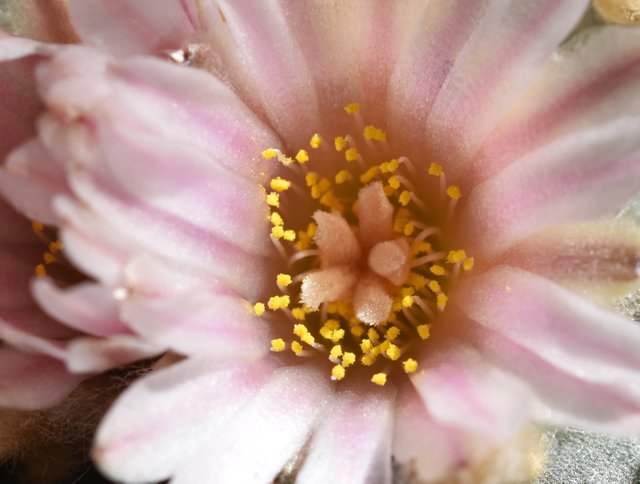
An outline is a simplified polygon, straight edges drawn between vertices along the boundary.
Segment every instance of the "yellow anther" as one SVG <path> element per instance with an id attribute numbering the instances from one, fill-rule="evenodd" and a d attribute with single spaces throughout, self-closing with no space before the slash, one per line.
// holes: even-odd
<path id="1" fill-rule="evenodd" d="M 317 225 L 314 223 L 309 223 L 307 229 L 307 234 L 311 237 L 313 237 L 316 233 L 317 229 Z"/>
<path id="2" fill-rule="evenodd" d="M 470 257 L 464 261 L 462 265 L 463 269 L 467 271 L 472 269 L 474 266 L 474 264 L 475 262 L 473 257 Z"/>
<path id="3" fill-rule="evenodd" d="M 274 296 L 270 297 L 267 303 L 267 307 L 272 310 L 276 310 L 289 307 L 290 302 L 290 298 L 287 294 L 282 296 Z"/>
<path id="4" fill-rule="evenodd" d="M 279 239 L 284 237 L 285 231 L 282 225 L 276 225 L 272 227 L 271 234 L 275 237 Z"/>
<path id="5" fill-rule="evenodd" d="M 438 281 L 432 280 L 430 280 L 428 285 L 429 289 L 435 293 L 437 294 L 441 292 L 441 287 Z"/>
<path id="6" fill-rule="evenodd" d="M 291 184 L 291 182 L 280 177 L 276 177 L 270 181 L 270 185 L 271 189 L 276 191 L 277 192 L 281 192 L 286 190 L 290 188 Z"/>
<path id="7" fill-rule="evenodd" d="M 393 313 L 401 311 L 403 307 L 402 304 L 402 298 L 397 298 L 393 300 L 392 305 L 392 311 Z"/>
<path id="8" fill-rule="evenodd" d="M 372 376 L 371 381 L 372 382 L 376 384 L 376 385 L 383 386 L 385 385 L 387 380 L 387 376 L 386 374 L 381 372 L 382 373 L 377 373 Z"/>
<path id="9" fill-rule="evenodd" d="M 351 334 L 357 338 L 361 337 L 364 333 L 365 332 L 365 328 L 361 325 L 355 325 L 350 328 Z"/>
<path id="10" fill-rule="evenodd" d="M 275 226 L 280 226 L 284 224 L 284 222 L 282 216 L 277 212 L 272 212 L 269 217 L 269 221 Z"/>
<path id="11" fill-rule="evenodd" d="M 318 178 L 318 174 L 314 172 L 308 172 L 305 176 L 305 182 L 308 187 L 310 187 L 314 186 L 317 182 Z"/>
<path id="12" fill-rule="evenodd" d="M 333 342 L 336 343 L 343 339 L 345 334 L 345 330 L 343 329 L 336 329 L 331 331 L 329 339 Z"/>
<path id="13" fill-rule="evenodd" d="M 411 236 L 415 230 L 415 225 L 411 222 L 410 222 L 404 225 L 403 232 L 406 237 Z"/>
<path id="14" fill-rule="evenodd" d="M 331 373 L 331 379 L 335 381 L 338 381 L 343 379 L 346 373 L 346 371 L 344 367 L 338 364 L 333 367 Z"/>
<path id="15" fill-rule="evenodd" d="M 420 243 L 416 244 L 413 245 L 411 251 L 412 255 L 416 255 L 420 253 L 427 253 L 431 252 L 432 248 L 431 244 L 429 242 L 421 241 Z"/>
<path id="16" fill-rule="evenodd" d="M 287 166 L 291 165 L 294 161 L 292 158 L 284 156 L 282 156 L 279 160 L 282 164 L 283 166 Z"/>
<path id="17" fill-rule="evenodd" d="M 292 242 L 295 241 L 296 237 L 296 234 L 294 230 L 285 230 L 283 234 L 283 238 L 288 241 Z"/>
<path id="18" fill-rule="evenodd" d="M 411 192 L 404 190 L 401 194 L 399 198 L 399 201 L 402 206 L 407 206 L 411 200 L 412 196 Z"/>
<path id="19" fill-rule="evenodd" d="M 311 187 L 311 195 L 313 199 L 318 199 L 331 188 L 332 185 L 330 180 L 324 177 L 319 180 L 316 184 Z"/>
<path id="20" fill-rule="evenodd" d="M 345 152 L 345 157 L 346 161 L 351 162 L 356 161 L 358 158 L 358 152 L 356 148 L 353 147 L 348 149 Z"/>
<path id="21" fill-rule="evenodd" d="M 375 347 L 372 351 L 372 353 L 376 354 L 385 353 L 390 346 L 391 345 L 390 341 L 386 340 L 379 345 Z"/>
<path id="22" fill-rule="evenodd" d="M 366 184 L 370 182 L 378 175 L 379 171 L 379 167 L 377 165 L 373 165 L 375 166 L 370 167 L 367 171 L 360 176 L 360 179 L 361 183 Z"/>
<path id="23" fill-rule="evenodd" d="M 335 180 L 336 184 L 341 184 L 346 182 L 352 180 L 353 176 L 352 175 L 348 170 L 345 169 L 340 171 L 335 175 Z"/>
<path id="24" fill-rule="evenodd" d="M 369 328 L 368 332 L 367 333 L 368 338 L 373 342 L 374 342 L 378 341 L 380 337 L 378 332 L 373 328 Z"/>
<path id="25" fill-rule="evenodd" d="M 459 199 L 462 195 L 459 187 L 455 185 L 452 185 L 447 188 L 446 192 L 449 198 L 454 199 Z"/>
<path id="26" fill-rule="evenodd" d="M 366 366 L 370 366 L 374 364 L 376 360 L 376 356 L 367 354 L 361 357 L 360 361 L 362 365 Z"/>
<path id="27" fill-rule="evenodd" d="M 399 165 L 399 160 L 395 159 L 389 160 L 391 161 L 381 163 L 380 167 L 383 174 L 384 173 L 392 173 L 398 169 Z"/>
<path id="28" fill-rule="evenodd" d="M 442 173 L 443 172 L 443 168 L 440 164 L 436 163 L 431 163 L 428 170 L 428 174 L 434 176 L 439 177 Z"/>
<path id="29" fill-rule="evenodd" d="M 280 338 L 276 339 L 271 340 L 271 351 L 277 352 L 281 352 L 285 350 L 286 348 L 286 344 L 284 340 Z"/>
<path id="30" fill-rule="evenodd" d="M 32 229 L 34 232 L 39 233 L 43 231 L 44 230 L 44 226 L 41 222 L 34 220 L 32 222 Z"/>
<path id="31" fill-rule="evenodd" d="M 400 348 L 397 346 L 393 344 L 389 344 L 389 345 L 385 352 L 386 355 L 390 360 L 395 361 L 399 359 L 402 354 Z"/>
<path id="32" fill-rule="evenodd" d="M 417 361 L 411 358 L 409 358 L 403 362 L 403 366 L 405 373 L 409 374 L 413 373 L 417 370 L 418 366 L 418 365 Z"/>
<path id="33" fill-rule="evenodd" d="M 258 302 L 253 305 L 253 313 L 257 316 L 262 316 L 266 310 L 265 305 L 265 304 L 261 302 Z"/>
<path id="34" fill-rule="evenodd" d="M 428 325 L 424 324 L 416 327 L 418 334 L 421 339 L 425 340 L 429 338 L 430 336 L 430 330 Z"/>
<path id="35" fill-rule="evenodd" d="M 435 275 L 440 276 L 441 276 L 445 274 L 445 268 L 440 265 L 439 265 L 435 264 L 437 265 L 432 265 L 429 270 L 431 270 L 429 271 Z"/>
<path id="36" fill-rule="evenodd" d="M 371 340 L 367 339 L 363 339 L 360 343 L 360 348 L 363 353 L 367 353 L 371 351 L 373 347 Z"/>
<path id="37" fill-rule="evenodd" d="M 291 344 L 291 349 L 296 355 L 300 355 L 302 353 L 303 349 L 302 345 L 297 341 L 293 341 Z"/>
<path id="38" fill-rule="evenodd" d="M 303 164 L 309 161 L 309 156 L 307 151 L 303 149 L 300 149 L 296 155 L 295 158 L 300 164 Z"/>
<path id="39" fill-rule="evenodd" d="M 401 185 L 400 181 L 399 180 L 396 176 L 391 176 L 388 180 L 388 182 L 389 186 L 395 190 L 397 190 Z"/>
<path id="40" fill-rule="evenodd" d="M 414 296 L 409 295 L 402 297 L 402 304 L 403 308 L 408 308 L 412 307 L 415 301 Z"/>
<path id="41" fill-rule="evenodd" d="M 438 309 L 443 310 L 444 310 L 446 306 L 448 301 L 448 297 L 443 293 L 439 293 L 437 296 L 437 305 Z"/>
<path id="42" fill-rule="evenodd" d="M 44 265 L 45 264 L 37 264 L 35 268 L 35 273 L 37 277 L 42 277 L 46 276 L 46 269 Z"/>
<path id="43" fill-rule="evenodd" d="M 301 340 L 305 343 L 311 346 L 312 345 L 315 343 L 315 339 L 311 333 L 307 333 L 302 336 L 301 335 Z"/>
<path id="44" fill-rule="evenodd" d="M 281 307 L 282 308 L 288 308 L 288 307 L 290 304 L 290 296 L 288 295 L 282 295 L 281 297 L 280 295 Z"/>
<path id="45" fill-rule="evenodd" d="M 356 102 L 348 104 L 344 108 L 344 110 L 349 114 L 354 114 L 359 112 L 360 110 L 360 104 Z"/>
<path id="46" fill-rule="evenodd" d="M 351 352 L 345 352 L 342 358 L 342 364 L 345 368 L 350 366 L 354 364 L 356 360 L 356 356 L 355 353 Z"/>
<path id="47" fill-rule="evenodd" d="M 312 149 L 317 149 L 321 146 L 321 142 L 322 140 L 319 134 L 314 134 L 311 138 L 309 143 Z"/>
<path id="48" fill-rule="evenodd" d="M 307 327 L 303 324 L 295 324 L 293 327 L 293 332 L 296 336 L 301 337 L 308 333 L 308 331 Z"/>
<path id="49" fill-rule="evenodd" d="M 292 309 L 292 315 L 296 320 L 303 321 L 305 320 L 306 315 L 305 311 L 301 308 L 297 307 Z"/>
<path id="50" fill-rule="evenodd" d="M 423 276 L 419 274 L 411 271 L 408 277 L 407 282 L 417 290 L 421 289 L 425 287 L 427 283 L 427 279 Z"/>
<path id="51" fill-rule="evenodd" d="M 292 283 L 292 279 L 291 275 L 281 273 L 277 275 L 276 280 L 278 286 L 282 287 L 286 287 Z"/>
<path id="52" fill-rule="evenodd" d="M 57 257 L 48 251 L 43 254 L 43 259 L 46 265 L 47 264 L 51 264 L 57 261 Z"/>
<path id="53" fill-rule="evenodd" d="M 273 148 L 268 148 L 270 149 L 263 150 L 261 154 L 264 159 L 270 159 L 274 158 L 278 156 L 279 151 Z"/>
<path id="54" fill-rule="evenodd" d="M 400 329 L 395 326 L 391 326 L 387 331 L 384 337 L 390 341 L 391 341 L 395 340 L 400 334 L 401 333 Z"/>
<path id="55" fill-rule="evenodd" d="M 49 251 L 54 254 L 58 253 L 59 252 L 63 249 L 63 245 L 61 241 L 59 240 L 55 240 L 57 241 L 52 241 L 49 245 Z"/>
<path id="56" fill-rule="evenodd" d="M 334 139 L 334 144 L 336 151 L 340 152 L 344 149 L 346 145 L 346 141 L 344 137 L 340 136 L 339 136 Z"/>
<path id="57" fill-rule="evenodd" d="M 448 253 L 447 258 L 447 262 L 453 264 L 455 264 L 463 261 L 467 258 L 466 253 L 464 250 L 452 250 Z"/>
<path id="58" fill-rule="evenodd" d="M 271 193 L 267 194 L 266 199 L 268 205 L 271 206 L 278 208 L 279 206 L 279 194 L 276 192 L 269 192 Z"/>
<path id="59" fill-rule="evenodd" d="M 342 348 L 341 345 L 335 345 L 331 348 L 330 352 L 330 356 L 331 358 L 336 359 L 340 358 L 343 354 Z"/>
<path id="60" fill-rule="evenodd" d="M 386 134 L 383 130 L 372 125 L 369 125 L 364 128 L 363 135 L 365 139 L 369 140 L 382 141 L 386 141 Z"/>

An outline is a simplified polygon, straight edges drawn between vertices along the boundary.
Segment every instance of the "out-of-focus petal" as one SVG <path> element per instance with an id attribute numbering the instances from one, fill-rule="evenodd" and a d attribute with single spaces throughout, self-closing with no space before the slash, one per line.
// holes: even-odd
<path id="1" fill-rule="evenodd" d="M 68 374 L 63 364 L 47 356 L 25 353 L 12 348 L 2 347 L 0 351 L 0 406 L 29 410 L 45 408 L 55 405 L 65 398 L 80 381 L 82 377 Z"/>
<path id="2" fill-rule="evenodd" d="M 192 359 L 160 371 L 132 385 L 115 404 L 102 423 L 97 435 L 93 454 L 103 472 L 115 479 L 127 482 L 157 481 L 169 478 L 191 456 L 197 452 L 203 442 L 219 433 L 221 426 L 251 397 L 261 388 L 274 369 L 274 365 L 267 360 L 253 365 L 236 365 L 220 368 L 217 364 L 206 359 Z M 200 475 L 201 480 L 211 480 L 208 476 Z"/>
<path id="3" fill-rule="evenodd" d="M 447 172 L 458 172 L 476 151 L 510 104 L 533 80 L 537 70 L 575 25 L 588 5 L 587 1 L 560 2 L 555 0 L 537 0 L 524 3 L 495 0 L 431 2 L 425 13 L 423 22 L 400 57 L 392 78 L 390 93 L 391 119 L 393 129 L 415 146 L 423 147 L 422 155 L 447 161 Z"/>
<path id="4" fill-rule="evenodd" d="M 164 351 L 163 349 L 148 343 L 135 336 L 124 334 L 104 337 L 105 338 L 76 337 L 67 344 L 65 361 L 68 369 L 71 373 L 99 373 L 140 360 L 150 358 L 158 355 Z"/>
<path id="5" fill-rule="evenodd" d="M 334 401 L 327 409 L 320 426 L 313 436 L 310 447 L 296 481 L 302 484 L 324 482 L 328 480 L 336 484 L 374 481 L 384 483 L 391 482 L 391 444 L 393 420 L 393 407 L 395 399 L 395 390 L 385 389 L 356 388 L 355 393 L 351 391 L 340 392 L 336 394 Z"/>
<path id="6" fill-rule="evenodd" d="M 134 295 L 122 303 L 123 317 L 135 331 L 143 335 L 145 339 L 161 347 L 168 347 L 179 353 L 191 355 L 214 355 L 219 359 L 255 359 L 268 351 L 269 345 L 264 332 L 265 325 L 252 316 L 250 305 L 238 297 L 212 293 L 194 292 L 167 298 L 152 299 Z"/>
<path id="7" fill-rule="evenodd" d="M 423 400 L 414 389 L 407 386 L 400 390 L 396 403 L 394 421 L 393 454 L 399 463 L 409 466 L 414 468 L 420 478 L 429 482 L 441 479 L 451 472 L 480 459 L 491 451 L 491 446 L 487 445 L 486 438 L 466 431 L 459 427 L 449 426 L 435 420 L 425 407 Z"/>
<path id="8" fill-rule="evenodd" d="M 105 336 L 129 332 L 128 328 L 120 321 L 118 310 L 112 291 L 109 287 L 89 282 L 79 283 L 67 289 L 58 288 L 50 279 L 38 279 L 32 283 L 33 296 L 43 310 L 59 321 L 70 327 L 86 333 L 98 336 Z"/>
<path id="9" fill-rule="evenodd" d="M 320 371 L 306 365 L 278 369 L 256 396 L 236 412 L 234 416 L 220 427 L 216 435 L 209 435 L 207 440 L 193 457 L 184 461 L 174 480 L 175 484 L 186 484 L 206 479 L 221 482 L 270 482 L 303 445 L 316 425 L 332 391 L 330 380 Z"/>
<path id="10" fill-rule="evenodd" d="M 69 0 L 69 8 L 73 25 L 84 42 L 119 55 L 138 54 L 152 54 L 181 47 L 186 38 L 193 34 L 198 25 L 195 0 Z"/>
<path id="11" fill-rule="evenodd" d="M 467 200 L 459 222 L 472 250 L 478 255 L 494 256 L 527 236 L 547 228 L 563 224 L 597 219 L 608 215 L 612 215 L 640 189 L 640 143 L 637 136 L 640 117 L 630 118 L 621 117 L 604 126 L 600 126 L 565 137 L 532 152 L 475 188 Z"/>
<path id="12" fill-rule="evenodd" d="M 34 274 L 35 265 L 39 262 L 39 252 L 37 246 L 14 243 L 0 244 L 0 306 L 4 309 L 14 309 L 32 306 L 33 303 L 29 293 L 29 283 Z"/>

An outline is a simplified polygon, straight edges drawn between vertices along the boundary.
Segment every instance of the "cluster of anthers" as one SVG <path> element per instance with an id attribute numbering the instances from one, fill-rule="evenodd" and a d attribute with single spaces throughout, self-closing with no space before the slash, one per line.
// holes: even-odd
<path id="1" fill-rule="evenodd" d="M 267 160 L 277 159 L 292 176 L 272 178 L 265 190 L 266 202 L 270 209 L 271 237 L 287 268 L 276 276 L 277 294 L 253 305 L 254 315 L 269 318 L 273 331 L 284 336 L 271 340 L 271 351 L 279 353 L 289 351 L 298 357 L 325 356 L 332 363 L 331 376 L 332 380 L 343 380 L 351 366 L 367 367 L 373 383 L 383 386 L 398 361 L 406 374 L 416 372 L 419 363 L 413 357 L 419 343 L 428 339 L 438 313 L 445 310 L 448 300 L 447 291 L 460 272 L 472 269 L 475 260 L 462 249 L 447 250 L 443 229 L 452 219 L 457 201 L 462 196 L 459 187 L 447 184 L 443 166 L 432 162 L 424 174 L 417 173 L 417 167 L 406 157 L 390 158 L 386 132 L 363 121 L 358 103 L 344 107 L 362 134 L 361 146 L 352 135 L 334 137 L 332 146 L 317 133 L 310 138 L 310 150 L 300 149 L 293 157 L 273 148 L 263 150 L 262 157 Z M 432 179 L 430 191 L 437 194 L 435 206 L 430 206 L 412 184 L 422 176 Z M 291 324 L 290 330 L 283 330 L 282 319 L 276 314 L 281 312 Z M 321 160 L 317 171 L 309 170 L 316 153 Z M 305 209 L 316 205 L 316 212 Z"/>

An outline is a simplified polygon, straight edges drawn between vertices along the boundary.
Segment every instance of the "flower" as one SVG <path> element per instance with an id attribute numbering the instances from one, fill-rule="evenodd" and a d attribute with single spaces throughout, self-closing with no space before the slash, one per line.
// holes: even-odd
<path id="1" fill-rule="evenodd" d="M 96 17 L 113 3 L 84 0 L 70 3 L 71 19 L 87 46 L 56 47 L 15 38 L 0 45 L 4 59 L 38 55 L 38 90 L 47 109 L 37 122 L 37 136 L 10 154 L 0 181 L 2 192 L 17 207 L 59 228 L 68 258 L 117 302 L 123 320 L 140 339 L 183 356 L 184 360 L 134 383 L 109 412 L 97 435 L 94 457 L 107 475 L 128 482 L 163 480 L 270 481 L 297 454 L 300 482 L 390 480 L 391 455 L 429 481 L 483 459 L 531 419 L 621 433 L 637 433 L 640 404 L 637 393 L 639 329 L 628 320 L 584 299 L 581 291 L 593 296 L 636 281 L 639 251 L 637 228 L 604 220 L 640 188 L 637 102 L 638 32 L 613 27 L 591 30 L 553 54 L 579 18 L 587 2 L 458 2 L 395 4 L 311 2 L 195 2 L 167 2 L 167 13 L 145 7 L 145 2 L 117 1 L 121 14 Z M 9 188 L 19 181 L 24 188 L 19 194 Z"/>

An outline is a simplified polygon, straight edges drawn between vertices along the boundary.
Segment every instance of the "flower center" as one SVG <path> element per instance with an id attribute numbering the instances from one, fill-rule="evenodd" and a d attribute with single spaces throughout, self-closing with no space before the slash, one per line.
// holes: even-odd
<path id="1" fill-rule="evenodd" d="M 448 300 L 447 292 L 460 273 L 473 267 L 474 261 L 464 250 L 447 246 L 446 230 L 453 218 L 460 191 L 456 185 L 447 186 L 445 173 L 441 165 L 433 163 L 421 171 L 407 156 L 392 157 L 385 131 L 363 122 L 358 103 L 352 103 L 344 108 L 359 128 L 360 135 L 335 136 L 332 146 L 317 133 L 310 138 L 311 153 L 301 148 L 292 158 L 274 147 L 262 152 L 264 159 L 277 159 L 287 170 L 287 176 L 273 178 L 265 188 L 266 202 L 270 209 L 271 237 L 287 268 L 276 276 L 277 294 L 253 306 L 254 314 L 268 318 L 274 332 L 281 336 L 271 340 L 271 351 L 303 357 L 325 357 L 332 366 L 329 374 L 333 380 L 342 380 L 359 367 L 366 369 L 372 382 L 382 386 L 396 366 L 408 374 L 417 370 L 418 364 L 414 357 L 422 342 L 428 339 L 438 314 L 445 310 Z M 282 314 L 291 323 L 285 331 L 277 314 Z"/>

